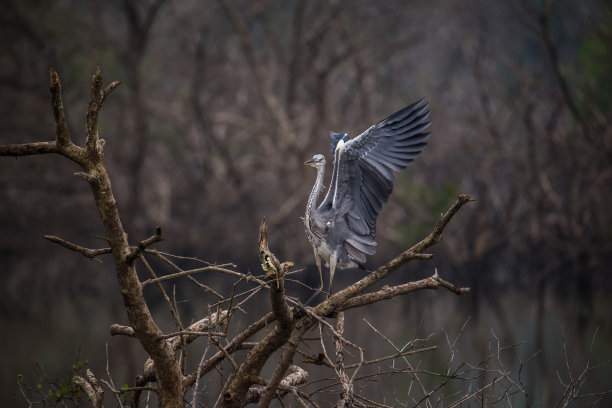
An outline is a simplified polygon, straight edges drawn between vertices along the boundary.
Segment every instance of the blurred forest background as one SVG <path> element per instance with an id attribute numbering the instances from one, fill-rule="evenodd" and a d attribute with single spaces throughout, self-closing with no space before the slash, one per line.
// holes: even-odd
<path id="1" fill-rule="evenodd" d="M 522 343 L 509 354 L 507 369 L 521 369 L 531 405 L 552 406 L 560 400 L 569 369 L 576 377 L 590 358 L 592 366 L 612 359 L 612 211 L 612 6 L 605 0 L 330 1 L 62 0 L 3 0 L 0 21 L 0 144 L 53 140 L 54 126 L 48 88 L 49 67 L 54 67 L 60 75 L 72 140 L 83 143 L 91 73 L 100 65 L 105 83 L 123 82 L 101 109 L 100 132 L 106 143 L 105 156 L 120 211 L 133 243 L 151 235 L 157 224 L 164 229 L 163 251 L 218 262 L 234 262 L 242 272 L 260 273 L 257 246 L 258 225 L 264 215 L 268 218 L 271 246 L 277 255 L 307 269 L 297 277 L 315 286 L 318 278 L 301 219 L 316 173 L 302 164 L 315 153 L 329 154 L 329 130 L 356 135 L 380 119 L 424 96 L 431 104 L 432 135 L 425 151 L 398 179 L 393 196 L 378 221 L 378 253 L 369 259 L 370 268 L 380 265 L 425 235 L 460 192 L 477 199 L 454 218 L 432 261 L 416 263 L 395 273 L 392 279 L 407 281 L 431 275 L 435 266 L 444 278 L 472 290 L 461 298 L 445 292 L 419 293 L 369 308 L 370 316 L 355 315 L 352 336 L 362 339 L 372 335 L 362 316 L 399 344 L 434 333 L 429 343 L 442 345 L 441 351 L 421 363 L 425 367 L 444 363 L 446 338 L 460 335 L 455 361 L 479 362 L 497 337 L 505 344 Z M 0 383 L 0 406 L 23 406 L 16 384 L 18 374 L 35 383 L 37 363 L 51 376 L 62 376 L 77 359 L 87 360 L 95 373 L 105 373 L 107 342 L 112 372 L 119 384 L 131 383 L 145 360 L 135 341 L 109 337 L 109 324 L 127 322 L 110 257 L 96 263 L 42 239 L 48 233 L 91 248 L 104 247 L 103 229 L 87 184 L 72 176 L 77 166 L 58 155 L 0 159 Z M 177 286 L 176 293 L 186 320 L 206 314 L 206 299 L 194 285 Z M 583 393 L 612 389 L 612 367 L 609 363 L 590 372 Z M 335 288 L 355 281 L 363 272 L 339 271 Z M 305 298 L 310 293 L 294 284 L 288 294 Z M 216 275 L 207 284 L 220 289 L 229 284 Z M 166 312 L 151 290 L 152 309 Z M 381 392 L 402 393 L 402 383 L 390 391 L 381 384 Z M 577 407 L 598 400 L 594 397 L 577 400 Z M 604 394 L 602 405 L 612 404 L 611 396 Z"/>

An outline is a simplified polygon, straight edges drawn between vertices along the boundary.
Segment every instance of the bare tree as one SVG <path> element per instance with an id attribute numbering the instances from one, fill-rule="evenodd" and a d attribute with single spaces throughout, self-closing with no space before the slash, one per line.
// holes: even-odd
<path id="1" fill-rule="evenodd" d="M 232 368 L 230 375 L 221 375 L 225 382 L 219 400 L 225 407 L 239 407 L 251 402 L 267 407 L 272 400 L 290 394 L 302 405 L 317 406 L 312 393 L 302 391 L 300 387 L 308 383 L 308 372 L 293 361 L 305 336 L 313 328 L 318 327 L 323 353 L 318 356 L 306 355 L 304 361 L 331 367 L 340 385 L 339 406 L 355 406 L 358 396 L 354 390 L 360 368 L 390 359 L 399 359 L 428 349 L 397 350 L 388 357 L 366 362 L 364 349 L 343 336 L 345 322 L 344 311 L 364 307 L 383 300 L 420 290 L 444 288 L 457 294 L 467 293 L 468 288 L 459 288 L 439 277 L 437 270 L 430 278 L 369 290 L 374 285 L 411 260 L 425 260 L 433 257 L 425 251 L 440 241 L 445 227 L 462 206 L 471 200 L 468 195 L 460 195 L 457 200 L 441 218 L 427 237 L 353 284 L 342 289 L 314 307 L 307 307 L 285 294 L 285 281 L 292 273 L 293 261 L 280 262 L 268 246 L 266 221 L 262 222 L 259 235 L 259 255 L 265 275 L 260 277 L 235 271 L 235 265 L 206 265 L 183 270 L 175 261 L 181 258 L 150 248 L 154 244 L 164 239 L 159 226 L 153 235 L 131 245 L 124 229 L 104 161 L 104 140 L 98 135 L 98 116 L 104 101 L 120 83 L 115 81 L 103 89 L 100 69 L 93 75 L 86 121 L 86 146 L 78 146 L 70 139 L 66 122 L 58 74 L 51 69 L 50 86 L 57 135 L 53 141 L 0 146 L 0 155 L 17 157 L 26 155 L 55 153 L 67 157 L 83 169 L 74 176 L 90 184 L 95 203 L 104 225 L 108 247 L 93 249 L 83 247 L 52 235 L 45 235 L 46 239 L 92 259 L 108 254 L 112 255 L 129 325 L 113 325 L 110 333 L 133 337 L 138 340 L 149 357 L 133 388 L 117 389 L 111 382 L 98 378 L 90 371 L 74 380 L 86 393 L 94 406 L 103 406 L 103 384 L 114 394 L 133 393 L 133 405 L 138 406 L 142 391 L 155 391 L 161 407 L 181 407 L 185 405 L 187 392 L 192 392 L 192 406 L 196 405 L 201 379 L 215 373 L 221 363 L 228 362 Z M 219 299 L 218 303 L 209 305 L 209 314 L 187 326 L 182 321 L 175 302 L 169 296 L 161 282 L 185 277 Z M 262 290 L 269 291 L 271 310 L 230 337 L 228 328 L 247 302 Z M 160 329 L 145 300 L 142 289 L 156 284 L 166 304 L 177 330 L 166 334 Z M 221 294 L 192 276 L 205 272 L 228 274 L 235 279 L 234 290 L 228 295 Z M 187 346 L 200 336 L 208 337 L 208 345 L 195 367 L 187 369 Z M 174 273 L 158 276 L 148 259 L 156 259 L 173 269 Z M 359 360 L 355 366 L 346 365 L 344 355 L 346 346 L 358 352 Z M 330 358 L 325 349 L 324 330 L 333 335 L 335 359 Z M 280 353 L 271 376 L 264 379 L 263 366 Z M 137 261 L 151 277 L 144 281 L 139 278 L 136 268 Z M 236 293 L 237 285 L 245 280 L 254 286 L 242 293 Z M 265 336 L 254 344 L 246 341 L 259 334 Z M 240 359 L 236 351 L 249 349 L 247 355 Z M 327 318 L 335 318 L 336 324 L 328 323 Z M 190 260 L 202 264 L 197 258 Z"/>

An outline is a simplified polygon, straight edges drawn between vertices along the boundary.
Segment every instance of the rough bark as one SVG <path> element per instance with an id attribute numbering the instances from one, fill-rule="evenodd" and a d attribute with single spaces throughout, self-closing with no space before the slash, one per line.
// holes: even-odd
<path id="1" fill-rule="evenodd" d="M 223 407 L 239 407 L 244 406 L 250 386 L 258 382 L 261 370 L 272 354 L 286 343 L 292 333 L 294 323 L 291 312 L 287 306 L 284 294 L 284 276 L 293 263 L 289 262 L 280 263 L 268 247 L 267 236 L 267 226 L 264 218 L 260 228 L 259 250 L 261 263 L 267 277 L 274 278 L 270 283 L 270 298 L 274 317 L 278 321 L 273 331 L 269 334 L 252 349 L 238 369 L 233 379 L 223 397 Z M 260 406 L 269 404 L 281 379 L 265 392 L 263 402 Z M 282 379 L 285 369 L 279 375 Z"/>

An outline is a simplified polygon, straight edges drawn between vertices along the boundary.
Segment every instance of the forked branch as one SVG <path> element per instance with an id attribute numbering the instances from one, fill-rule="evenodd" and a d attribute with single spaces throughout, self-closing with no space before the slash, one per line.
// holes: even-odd
<path id="1" fill-rule="evenodd" d="M 293 357 L 305 333 L 315 325 L 325 323 L 324 318 L 350 308 L 360 307 L 399 295 L 422 289 L 435 289 L 443 287 L 457 294 L 466 294 L 469 288 L 460 288 L 440 278 L 437 271 L 429 278 L 392 287 L 386 287 L 376 292 L 359 295 L 366 289 L 412 259 L 429 259 L 433 256 L 423 252 L 440 241 L 445 227 L 462 206 L 472 199 L 466 194 L 459 196 L 456 202 L 441 218 L 427 237 L 386 264 L 371 273 L 359 281 L 335 294 L 314 308 L 302 308 L 305 314 L 293 321 L 289 322 L 284 308 L 274 304 L 280 300 L 274 296 L 284 287 L 284 274 L 286 270 L 270 250 L 267 241 L 267 228 L 264 220 L 260 228 L 260 255 L 262 266 L 268 278 L 272 279 L 270 287 L 274 318 L 279 319 L 275 329 L 254 347 L 237 371 L 224 396 L 224 407 L 239 407 L 254 393 L 253 385 L 261 383 L 261 369 L 273 352 L 283 347 L 282 355 L 270 381 L 264 389 L 257 389 L 259 406 L 266 407 L 276 395 L 277 390 L 285 373 L 292 363 Z M 335 369 L 339 373 L 344 373 L 341 377 L 345 401 L 351 401 L 353 377 L 348 378 L 342 360 Z M 336 356 L 343 357 L 340 349 Z M 342 335 L 332 331 L 337 337 Z M 291 333 L 287 337 L 287 329 Z"/>
<path id="2" fill-rule="evenodd" d="M 441 218 L 436 224 L 428 236 L 384 265 L 378 268 L 357 282 L 331 296 L 328 300 L 324 301 L 315 308 L 315 313 L 320 316 L 326 316 L 331 314 L 340 309 L 341 306 L 397 269 L 411 260 L 415 259 L 432 258 L 427 254 L 422 253 L 427 249 L 441 241 L 443 231 L 455 214 L 469 201 L 473 201 L 468 194 L 460 194 L 457 200 Z M 442 285 L 440 281 L 434 279 L 428 282 L 430 288 L 436 288 Z"/>
<path id="3" fill-rule="evenodd" d="M 87 134 L 87 142 L 85 147 L 79 147 L 70 140 L 61 93 L 61 86 L 58 74 L 52 69 L 50 73 L 50 89 L 56 129 L 56 133 L 54 142 L 32 143 L 0 147 L 0 155 L 9 156 L 18 156 L 34 154 L 59 153 L 80 165 L 85 171 L 78 176 L 89 182 L 96 205 L 104 226 L 107 240 L 114 260 L 118 279 L 128 317 L 135 336 L 155 363 L 158 385 L 158 395 L 160 404 L 166 407 L 178 408 L 183 406 L 183 377 L 169 342 L 158 340 L 163 334 L 153 319 L 142 294 L 142 288 L 133 263 L 133 254 L 141 252 L 140 246 L 133 250 L 129 243 L 120 219 L 109 176 L 103 162 L 103 152 L 104 144 L 100 139 L 98 133 L 98 115 L 104 99 L 118 86 L 119 82 L 114 82 L 103 90 L 100 69 L 98 68 L 92 77 L 91 96 L 88 107 L 86 128 Z M 55 237 L 47 238 L 68 248 L 82 253 L 86 256 L 93 257 L 107 251 L 88 250 Z M 160 231 L 152 241 L 157 241 L 162 236 Z M 149 244 L 148 240 L 143 242 L 142 248 Z"/>

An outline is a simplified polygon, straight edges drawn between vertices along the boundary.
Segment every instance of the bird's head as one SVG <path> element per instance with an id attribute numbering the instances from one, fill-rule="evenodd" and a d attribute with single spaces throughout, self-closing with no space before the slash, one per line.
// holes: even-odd
<path id="1" fill-rule="evenodd" d="M 326 162 L 325 159 L 324 155 L 320 154 L 315 154 L 312 159 L 309 160 L 304 163 L 306 165 L 312 166 L 316 168 L 324 166 Z"/>

